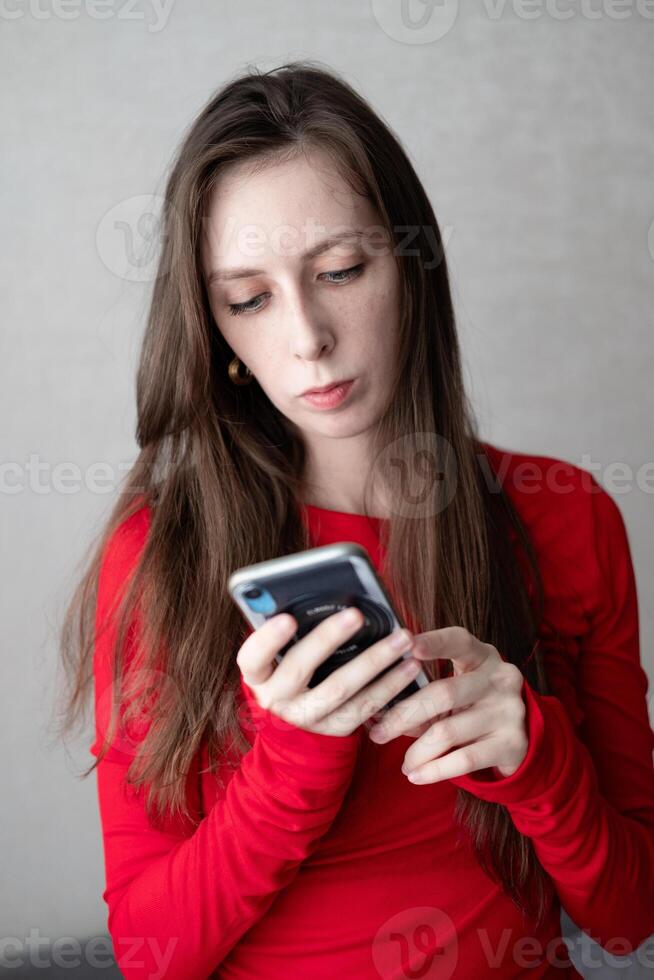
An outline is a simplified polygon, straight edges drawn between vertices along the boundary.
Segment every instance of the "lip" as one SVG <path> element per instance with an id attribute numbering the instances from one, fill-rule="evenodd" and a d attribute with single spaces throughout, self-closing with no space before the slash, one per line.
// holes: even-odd
<path id="1" fill-rule="evenodd" d="M 302 396 L 303 400 L 317 410 L 330 410 L 338 407 L 347 400 L 354 386 L 356 379 L 350 379 L 343 383 L 337 384 L 319 392 L 311 392 L 307 393 Z"/>
<path id="2" fill-rule="evenodd" d="M 316 388 L 308 389 L 301 393 L 301 396 L 324 393 L 334 388 L 348 383 L 354 379 L 343 379 L 322 387 Z"/>

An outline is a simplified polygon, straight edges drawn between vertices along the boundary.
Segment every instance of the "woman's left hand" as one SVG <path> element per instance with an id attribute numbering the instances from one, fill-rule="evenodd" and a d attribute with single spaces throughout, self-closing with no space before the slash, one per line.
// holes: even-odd
<path id="1" fill-rule="evenodd" d="M 454 676 L 435 680 L 390 708 L 381 722 L 370 729 L 369 736 L 376 742 L 385 742 L 399 735 L 411 735 L 417 739 L 406 751 L 402 771 L 414 782 L 431 783 L 490 767 L 503 777 L 513 775 L 527 754 L 526 706 L 521 695 L 523 676 L 518 666 L 503 660 L 496 647 L 479 640 L 462 627 L 455 626 L 416 634 L 415 639 L 420 642 L 411 653 L 416 660 L 451 659 L 454 667 Z"/>

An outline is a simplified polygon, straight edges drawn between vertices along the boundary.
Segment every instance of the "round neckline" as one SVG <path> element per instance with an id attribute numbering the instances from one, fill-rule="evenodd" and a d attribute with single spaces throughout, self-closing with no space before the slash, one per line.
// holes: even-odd
<path id="1" fill-rule="evenodd" d="M 376 525 L 380 525 L 389 521 L 388 517 L 369 516 L 364 514 L 348 512 L 321 507 L 310 503 L 301 502 L 301 506 L 307 510 L 322 515 L 326 518 L 332 517 L 336 519 L 343 518 L 368 523 L 372 522 Z M 507 450 L 502 450 L 493 444 L 480 439 L 479 444 L 490 457 L 491 455 L 495 461 L 504 453 L 510 452 Z"/>
<path id="2" fill-rule="evenodd" d="M 378 523 L 389 520 L 387 518 L 367 515 L 358 513 L 346 512 L 325 508 L 312 504 L 302 502 L 302 506 L 306 509 L 325 515 L 340 518 L 347 518 L 356 520 L 369 522 L 370 521 Z"/>

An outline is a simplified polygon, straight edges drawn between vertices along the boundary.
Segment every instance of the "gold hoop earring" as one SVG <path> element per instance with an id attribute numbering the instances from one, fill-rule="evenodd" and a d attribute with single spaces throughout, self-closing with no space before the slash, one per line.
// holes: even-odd
<path id="1" fill-rule="evenodd" d="M 233 384 L 238 385 L 244 385 L 248 384 L 252 381 L 253 375 L 249 368 L 246 367 L 246 375 L 241 377 L 239 370 L 241 362 L 235 356 L 230 363 L 228 369 L 229 377 Z"/>

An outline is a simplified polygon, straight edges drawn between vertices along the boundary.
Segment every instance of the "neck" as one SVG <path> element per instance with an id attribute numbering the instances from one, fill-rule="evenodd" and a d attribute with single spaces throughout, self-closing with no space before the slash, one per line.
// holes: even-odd
<path id="1" fill-rule="evenodd" d="M 303 502 L 324 509 L 356 514 L 364 514 L 364 489 L 369 470 L 370 446 L 366 431 L 349 437 L 330 438 L 311 432 L 303 432 L 306 454 L 302 485 L 301 498 Z M 385 517 L 389 516 L 389 508 L 379 487 L 373 484 L 369 504 L 371 516 Z"/>
<path id="2" fill-rule="evenodd" d="M 316 481 L 304 480 L 302 490 L 302 502 L 323 509 L 355 514 L 363 514 L 365 510 L 363 496 L 363 487 L 355 487 L 351 484 L 341 485 L 335 484 L 333 478 L 327 486 Z M 386 519 L 390 516 L 390 509 L 384 499 L 379 494 L 373 495 L 370 504 L 370 516 Z"/>

